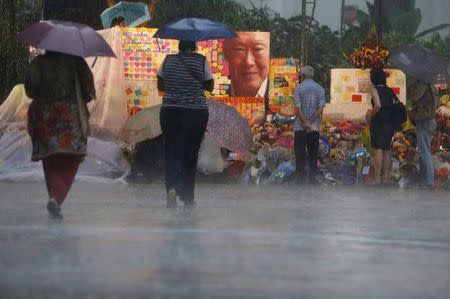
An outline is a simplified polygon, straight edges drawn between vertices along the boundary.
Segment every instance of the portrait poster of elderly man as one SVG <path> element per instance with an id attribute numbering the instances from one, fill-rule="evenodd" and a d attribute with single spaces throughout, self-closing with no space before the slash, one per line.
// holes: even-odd
<path id="1" fill-rule="evenodd" d="M 228 94 L 235 97 L 263 97 L 267 98 L 269 69 L 270 67 L 270 32 L 261 32 L 237 32 L 238 38 L 224 40 L 224 57 L 229 65 L 229 75 L 231 82 L 231 88 Z"/>

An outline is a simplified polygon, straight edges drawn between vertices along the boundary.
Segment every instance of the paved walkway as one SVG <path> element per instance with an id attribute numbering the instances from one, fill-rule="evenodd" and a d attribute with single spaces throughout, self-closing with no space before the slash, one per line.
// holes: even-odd
<path id="1" fill-rule="evenodd" d="M 42 183 L 0 183 L 0 298 L 206 298 L 331 298 L 335 299 L 366 298 L 450 298 L 450 196 L 448 192 L 433 192 L 394 189 L 302 188 L 294 186 L 262 187 L 216 184 L 201 184 L 198 189 L 198 206 L 193 212 L 165 210 L 162 185 L 94 185 L 83 183 L 75 184 L 63 209 L 64 221 L 48 220 L 45 208 L 46 191 Z"/>

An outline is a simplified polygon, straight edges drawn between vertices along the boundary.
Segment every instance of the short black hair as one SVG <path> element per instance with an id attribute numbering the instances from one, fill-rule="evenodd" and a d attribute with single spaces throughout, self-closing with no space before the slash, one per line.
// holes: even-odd
<path id="1" fill-rule="evenodd" d="M 381 68 L 374 68 L 370 70 L 370 79 L 373 85 L 386 85 L 386 75 L 383 69 Z"/>
<path id="2" fill-rule="evenodd" d="M 192 41 L 186 41 L 180 40 L 178 47 L 179 51 L 181 52 L 190 51 L 188 50 L 195 51 L 196 49 L 196 43 Z"/>
<path id="3" fill-rule="evenodd" d="M 119 17 L 115 17 L 111 22 L 111 26 L 109 27 L 113 27 L 117 25 L 121 25 L 120 24 L 122 21 L 125 22 L 125 18 L 120 16 Z"/>

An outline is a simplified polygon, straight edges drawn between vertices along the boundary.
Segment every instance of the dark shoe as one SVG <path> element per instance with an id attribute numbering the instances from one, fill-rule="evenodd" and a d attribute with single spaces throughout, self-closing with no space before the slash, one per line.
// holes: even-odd
<path id="1" fill-rule="evenodd" d="M 176 208 L 177 205 L 176 200 L 177 195 L 175 190 L 172 187 L 167 194 L 166 203 L 166 207 L 171 209 Z"/>
<path id="2" fill-rule="evenodd" d="M 61 213 L 61 209 L 59 205 L 54 199 L 50 199 L 47 204 L 47 209 L 51 218 L 58 219 L 62 219 L 63 217 Z"/>

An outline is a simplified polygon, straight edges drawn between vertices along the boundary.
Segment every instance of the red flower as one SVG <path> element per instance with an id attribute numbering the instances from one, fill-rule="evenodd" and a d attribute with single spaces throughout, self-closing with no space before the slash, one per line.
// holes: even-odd
<path id="1" fill-rule="evenodd" d="M 65 149 L 68 149 L 70 146 L 72 142 L 74 137 L 72 133 L 68 130 L 64 130 L 58 137 L 58 142 L 61 147 Z"/>

